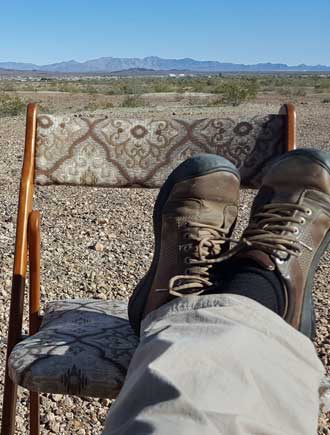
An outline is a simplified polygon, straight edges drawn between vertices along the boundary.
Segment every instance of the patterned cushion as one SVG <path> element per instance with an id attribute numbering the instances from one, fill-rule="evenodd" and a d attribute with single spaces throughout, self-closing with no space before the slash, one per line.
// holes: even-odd
<path id="1" fill-rule="evenodd" d="M 51 302 L 48 306 L 39 332 L 17 344 L 10 355 L 9 364 L 10 376 L 16 383 L 30 390 L 48 393 L 71 394 L 81 396 L 106 397 L 111 398 L 117 395 L 124 381 L 127 369 L 138 342 L 137 338 L 131 329 L 127 317 L 127 304 L 113 301 L 87 300 L 77 299 Z"/>
<path id="2" fill-rule="evenodd" d="M 269 115 L 265 117 L 258 116 L 251 119 L 232 119 L 228 118 L 206 119 L 128 119 L 124 120 L 112 119 L 106 115 L 97 117 L 87 117 L 75 115 L 57 116 L 43 115 L 38 117 L 38 130 L 36 164 L 36 183 L 41 185 L 50 184 L 66 184 L 117 187 L 139 186 L 146 187 L 160 187 L 171 171 L 181 162 L 192 155 L 206 152 L 222 155 L 232 161 L 240 169 L 243 186 L 258 187 L 263 173 L 272 159 L 285 151 L 287 119 L 285 115 Z"/>

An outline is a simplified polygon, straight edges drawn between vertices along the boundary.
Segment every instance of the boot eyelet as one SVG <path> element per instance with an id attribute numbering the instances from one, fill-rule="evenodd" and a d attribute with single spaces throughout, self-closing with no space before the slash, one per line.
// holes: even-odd
<path id="1" fill-rule="evenodd" d="M 184 263 L 190 265 L 191 263 L 190 258 L 186 257 L 184 259 Z"/>
<path id="2" fill-rule="evenodd" d="M 306 215 L 311 216 L 312 214 L 312 210 L 308 208 L 307 210 L 306 208 Z"/>
<path id="3" fill-rule="evenodd" d="M 189 239 L 189 237 L 190 237 L 188 233 L 185 233 L 183 236 L 184 239 Z"/>
<path id="4" fill-rule="evenodd" d="M 276 260 L 275 260 L 277 264 L 282 264 L 286 261 L 284 259 L 276 258 Z"/>
<path id="5" fill-rule="evenodd" d="M 303 217 L 301 217 L 300 222 L 300 224 L 304 225 L 306 223 L 306 219 Z"/>
<path id="6" fill-rule="evenodd" d="M 298 228 L 296 227 L 294 227 L 293 233 L 294 235 L 298 235 L 300 232 Z"/>

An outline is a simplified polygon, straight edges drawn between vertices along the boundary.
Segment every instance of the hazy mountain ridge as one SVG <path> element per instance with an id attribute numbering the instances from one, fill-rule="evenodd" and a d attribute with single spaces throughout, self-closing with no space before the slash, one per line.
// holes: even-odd
<path id="1" fill-rule="evenodd" d="M 212 72 L 256 72 L 295 71 L 299 72 L 307 71 L 314 72 L 330 71 L 330 66 L 322 65 L 307 65 L 303 64 L 294 66 L 290 66 L 280 63 L 261 63 L 249 65 L 215 61 L 200 61 L 189 58 L 179 59 L 165 59 L 155 56 L 151 56 L 143 58 L 125 58 L 103 57 L 82 62 L 78 62 L 74 60 L 67 61 L 46 65 L 38 65 L 29 63 L 7 62 L 0 62 L 0 69 L 7 69 L 21 71 L 35 71 L 71 73 L 79 73 L 112 72 L 133 69 L 146 69 L 160 71 L 176 70 L 181 71 Z"/>

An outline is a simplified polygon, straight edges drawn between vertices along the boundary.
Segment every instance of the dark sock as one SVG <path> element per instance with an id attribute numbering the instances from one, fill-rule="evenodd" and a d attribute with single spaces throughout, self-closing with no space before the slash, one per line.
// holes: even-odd
<path id="1" fill-rule="evenodd" d="M 248 297 L 258 302 L 278 314 L 282 316 L 285 308 L 285 301 L 283 287 L 275 272 L 263 269 L 256 263 L 250 260 L 243 259 L 235 261 L 229 261 L 219 267 L 217 271 L 217 275 L 219 280 L 219 284 L 214 292 L 236 294 Z"/>

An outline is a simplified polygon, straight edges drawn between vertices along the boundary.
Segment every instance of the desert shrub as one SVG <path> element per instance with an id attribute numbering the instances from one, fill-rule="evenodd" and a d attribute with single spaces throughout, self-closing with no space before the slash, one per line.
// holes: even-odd
<path id="1" fill-rule="evenodd" d="M 239 106 L 246 98 L 246 89 L 243 87 L 235 83 L 227 83 L 222 86 L 222 99 L 225 104 L 228 104 L 234 106 Z"/>
<path id="2" fill-rule="evenodd" d="M 326 90 L 324 88 L 319 85 L 315 85 L 314 88 L 315 92 L 318 93 L 322 93 Z"/>
<path id="3" fill-rule="evenodd" d="M 120 94 L 135 95 L 141 95 L 141 94 L 146 92 L 150 92 L 151 86 L 149 82 L 147 84 L 143 79 L 139 78 L 127 78 L 129 79 L 124 79 L 121 81 L 117 82 L 118 93 Z"/>
<path id="4" fill-rule="evenodd" d="M 314 89 L 319 92 L 322 92 L 330 89 L 330 79 L 328 78 L 322 78 L 317 81 L 318 82 L 314 85 Z"/>
<path id="5" fill-rule="evenodd" d="M 0 117 L 11 116 L 16 116 L 23 112 L 26 108 L 26 104 L 16 95 L 15 96 L 11 96 L 7 94 L 0 94 Z"/>
<path id="6" fill-rule="evenodd" d="M 330 103 L 330 98 L 326 97 L 328 98 L 323 98 L 321 102 L 325 104 L 326 104 Z"/>
<path id="7" fill-rule="evenodd" d="M 144 106 L 145 104 L 142 98 L 138 95 L 129 95 L 125 97 L 121 104 L 121 107 L 131 108 Z"/>
<path id="8" fill-rule="evenodd" d="M 222 96 L 222 103 L 226 105 L 230 105 L 237 106 L 246 101 L 249 101 L 255 99 L 257 94 L 258 88 L 257 81 L 252 79 L 250 80 L 241 80 L 225 82 L 217 88 L 217 93 L 220 93 Z"/>
<path id="9" fill-rule="evenodd" d="M 120 94 L 132 94 L 133 90 L 132 92 L 132 87 L 127 83 L 121 83 L 118 88 Z"/>
<path id="10" fill-rule="evenodd" d="M 172 92 L 175 91 L 175 86 L 167 80 L 166 79 L 164 80 L 155 80 L 153 84 L 153 92 L 158 93 Z"/>
<path id="11" fill-rule="evenodd" d="M 209 100 L 207 105 L 210 107 L 218 106 L 222 106 L 223 104 L 223 103 L 222 99 L 218 98 L 214 100 Z"/>

